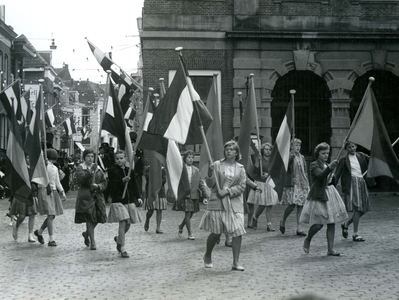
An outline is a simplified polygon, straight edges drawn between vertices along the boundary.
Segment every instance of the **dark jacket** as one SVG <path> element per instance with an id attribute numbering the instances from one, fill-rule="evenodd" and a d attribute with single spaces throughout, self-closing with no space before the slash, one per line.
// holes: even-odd
<path id="1" fill-rule="evenodd" d="M 112 203 L 120 203 L 124 204 L 133 203 L 137 206 L 140 206 L 138 199 L 142 199 L 141 191 L 138 185 L 133 171 L 130 174 L 130 182 L 129 180 L 128 185 L 125 196 L 122 200 L 124 188 L 125 190 L 125 185 L 122 180 L 127 175 L 129 171 L 129 167 L 126 167 L 123 169 L 117 165 L 113 165 L 108 171 L 108 176 L 109 182 L 108 186 L 110 189 L 110 194 L 112 198 Z"/>
<path id="2" fill-rule="evenodd" d="M 341 158 L 337 167 L 335 175 L 336 181 L 337 183 L 340 178 L 341 180 L 342 192 L 345 194 L 349 194 L 351 190 L 351 169 L 350 160 L 347 153 L 347 155 Z M 362 174 L 366 172 L 368 168 L 369 156 L 361 152 L 356 152 L 355 154 L 359 162 Z M 372 187 L 376 184 L 373 178 L 366 178 L 365 179 L 368 186 Z"/>
<path id="3" fill-rule="evenodd" d="M 310 164 L 310 168 L 312 184 L 310 191 L 308 195 L 308 200 L 323 201 L 329 201 L 326 193 L 326 188 L 328 184 L 328 176 L 333 170 L 329 167 L 324 167 L 323 162 L 322 164 L 318 159 Z"/>

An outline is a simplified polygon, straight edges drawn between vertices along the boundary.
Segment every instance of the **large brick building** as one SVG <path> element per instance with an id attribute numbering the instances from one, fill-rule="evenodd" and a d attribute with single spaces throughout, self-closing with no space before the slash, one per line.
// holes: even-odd
<path id="1" fill-rule="evenodd" d="M 290 90 L 295 88 L 295 135 L 303 141 L 302 151 L 308 160 L 312 160 L 312 150 L 316 144 L 325 141 L 333 145 L 332 158 L 336 157 L 346 135 L 371 75 L 376 79 L 372 86 L 392 142 L 399 137 L 399 18 L 399 0 L 203 0 L 145 0 L 142 18 L 141 39 L 144 87 L 157 87 L 159 78 L 164 78 L 168 83 L 179 65 L 174 49 L 179 46 L 184 47 L 183 55 L 190 74 L 194 76 L 194 83 L 202 98 L 206 99 L 212 73 L 218 74 L 221 97 L 222 127 L 225 141 L 237 137 L 240 126 L 240 102 L 237 93 L 242 91 L 244 103 L 247 92 L 247 79 L 250 73 L 254 73 L 260 131 L 264 141 L 274 142 L 276 136 L 290 98 Z"/>

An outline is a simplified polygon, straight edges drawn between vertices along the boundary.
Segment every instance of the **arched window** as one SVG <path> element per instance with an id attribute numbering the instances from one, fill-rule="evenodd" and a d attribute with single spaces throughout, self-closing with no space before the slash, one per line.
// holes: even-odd
<path id="1" fill-rule="evenodd" d="M 327 85 L 324 80 L 310 71 L 291 71 L 278 79 L 272 93 L 272 103 L 271 107 L 272 123 L 272 139 L 274 143 L 291 98 L 290 90 L 296 90 L 294 98 L 295 130 L 295 136 L 302 141 L 301 153 L 306 156 L 311 160 L 312 153 L 315 146 L 322 142 L 330 142 L 331 134 L 331 106 L 330 102 L 331 94 Z"/>

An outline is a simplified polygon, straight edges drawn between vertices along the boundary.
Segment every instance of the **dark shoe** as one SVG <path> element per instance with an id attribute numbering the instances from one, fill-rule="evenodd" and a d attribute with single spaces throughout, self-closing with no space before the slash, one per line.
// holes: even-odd
<path id="1" fill-rule="evenodd" d="M 90 250 L 96 250 L 96 248 L 97 250 L 96 245 L 91 245 L 90 248 Z"/>
<path id="2" fill-rule="evenodd" d="M 280 221 L 280 224 L 279 229 L 282 234 L 286 233 L 285 232 L 285 226 L 282 226 L 282 221 Z"/>
<path id="3" fill-rule="evenodd" d="M 225 246 L 228 247 L 232 247 L 232 242 L 229 242 L 225 241 Z"/>
<path id="4" fill-rule="evenodd" d="M 216 244 L 220 244 L 220 236 L 216 242 Z"/>
<path id="5" fill-rule="evenodd" d="M 301 236 L 307 236 L 307 234 L 305 232 L 301 231 L 296 231 L 296 235 Z"/>
<path id="6" fill-rule="evenodd" d="M 156 233 L 159 234 L 163 234 L 163 231 L 161 230 L 156 230 Z"/>
<path id="7" fill-rule="evenodd" d="M 144 230 L 147 231 L 148 231 L 149 227 L 149 219 L 146 219 L 144 226 Z"/>
<path id="8" fill-rule="evenodd" d="M 50 241 L 49 243 L 48 241 L 48 246 L 52 246 L 53 247 L 57 246 L 56 242 L 54 241 Z"/>
<path id="9" fill-rule="evenodd" d="M 342 225 L 341 223 L 342 232 L 342 236 L 346 239 L 348 236 L 348 227 L 345 226 L 345 223 L 343 223 Z"/>
<path id="10" fill-rule="evenodd" d="M 44 240 L 43 236 L 38 234 L 38 230 L 36 230 L 34 231 L 35 237 L 36 235 L 40 244 L 44 244 Z"/>
<path id="11" fill-rule="evenodd" d="M 124 258 L 129 258 L 129 256 L 127 252 L 125 251 L 121 253 L 121 257 Z"/>
<path id="12" fill-rule="evenodd" d="M 307 241 L 307 239 L 304 240 L 303 248 L 304 252 L 308 254 L 309 252 L 310 246 L 310 242 Z"/>
<path id="13" fill-rule="evenodd" d="M 330 256 L 340 256 L 340 253 L 336 251 L 331 251 L 333 252 L 327 252 L 327 255 Z"/>
<path id="14" fill-rule="evenodd" d="M 179 224 L 178 227 L 178 235 L 181 239 L 182 238 L 183 230 L 180 226 Z"/>
<path id="15" fill-rule="evenodd" d="M 276 230 L 271 226 L 273 225 L 267 225 L 267 231 L 273 232 L 274 231 Z"/>
<path id="16" fill-rule="evenodd" d="M 232 270 L 237 271 L 244 271 L 244 267 L 240 266 L 241 265 L 234 266 L 236 265 L 232 265 Z"/>
<path id="17" fill-rule="evenodd" d="M 364 242 L 365 240 L 365 239 L 358 235 L 353 235 L 353 241 L 356 242 Z"/>
<path id="18" fill-rule="evenodd" d="M 255 231 L 257 228 L 257 224 L 258 220 L 253 217 L 252 220 L 252 227 Z"/>
<path id="19" fill-rule="evenodd" d="M 82 236 L 84 237 L 84 243 L 88 248 L 90 245 L 90 243 L 89 238 L 87 232 L 82 232 Z"/>
<path id="20" fill-rule="evenodd" d="M 247 228 L 253 228 L 252 224 L 251 223 L 250 221 L 247 226 Z"/>
<path id="21" fill-rule="evenodd" d="M 118 244 L 117 239 L 117 235 L 116 237 L 115 235 L 114 240 L 117 245 L 116 248 L 118 252 L 121 252 L 121 244 Z"/>

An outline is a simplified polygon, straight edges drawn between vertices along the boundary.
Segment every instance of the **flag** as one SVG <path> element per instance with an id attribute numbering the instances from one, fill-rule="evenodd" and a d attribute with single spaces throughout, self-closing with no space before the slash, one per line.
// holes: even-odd
<path id="1" fill-rule="evenodd" d="M 15 116 L 15 121 L 20 122 L 22 118 L 22 111 L 20 108 L 20 80 L 18 79 L 4 89 L 0 94 L 0 99 L 9 119 L 11 118 L 11 111 Z"/>
<path id="2" fill-rule="evenodd" d="M 241 125 L 238 139 L 238 143 L 240 148 L 241 156 L 240 162 L 245 168 L 248 174 L 253 178 L 253 164 L 250 156 L 254 153 L 250 146 L 253 144 L 251 136 L 252 130 L 257 127 L 257 112 L 255 90 L 252 76 L 249 83 L 249 88 L 244 110 L 244 112 Z"/>
<path id="3" fill-rule="evenodd" d="M 181 59 L 182 67 L 178 69 L 170 86 L 158 107 L 158 108 L 148 126 L 148 132 L 159 135 L 185 145 L 196 144 L 202 144 L 203 140 L 199 126 L 202 124 L 205 134 L 212 121 L 212 117 L 197 93 L 194 89 L 183 61 Z M 190 92 L 194 98 L 191 100 Z"/>
<path id="4" fill-rule="evenodd" d="M 29 91 L 30 90 L 26 91 L 21 95 L 21 104 L 22 114 L 25 121 L 25 125 L 27 126 L 30 124 L 33 112 L 30 105 L 30 101 L 29 99 L 30 95 Z"/>
<path id="5" fill-rule="evenodd" d="M 55 121 L 54 113 L 52 107 L 48 109 L 45 113 L 45 123 L 46 127 L 55 127 L 54 123 Z"/>
<path id="6" fill-rule="evenodd" d="M 27 136 L 25 142 L 25 151 L 29 156 L 30 162 L 30 166 L 29 173 L 31 181 L 36 183 L 43 187 L 47 186 L 49 182 L 47 170 L 42 152 L 41 145 L 41 133 L 42 123 L 43 109 L 44 109 L 42 93 L 41 94 L 41 87 L 38 98 L 36 102 L 31 121 L 28 129 Z"/>
<path id="7" fill-rule="evenodd" d="M 126 119 L 126 124 L 130 127 L 129 121 L 134 119 L 135 115 L 136 115 L 136 111 L 133 109 L 132 102 L 130 99 L 133 95 L 134 94 L 134 90 L 125 84 L 119 84 L 117 88 L 117 96 L 120 103 L 120 104 L 125 121 Z"/>
<path id="8" fill-rule="evenodd" d="M 387 176 L 395 179 L 399 182 L 399 161 L 394 151 L 382 118 L 373 91 L 369 85 L 365 93 L 357 115 L 357 118 L 353 120 L 348 136 L 347 140 L 354 143 L 362 146 L 370 151 L 370 159 L 368 167 L 367 177 Z"/>
<path id="9" fill-rule="evenodd" d="M 63 126 L 64 124 L 65 131 L 67 136 L 69 136 L 76 132 L 76 128 L 75 127 L 73 115 L 71 116 L 65 120 Z"/>
<path id="10" fill-rule="evenodd" d="M 269 171 L 269 176 L 266 182 L 273 187 L 276 191 L 280 200 L 282 195 L 283 190 L 288 167 L 289 157 L 290 155 L 291 137 L 293 130 L 293 100 L 291 99 L 289 104 L 287 110 L 286 114 L 280 126 L 275 143 L 274 144 L 270 158 Z"/>
<path id="11" fill-rule="evenodd" d="M 209 92 L 206 105 L 208 110 L 212 116 L 213 120 L 207 131 L 206 136 L 207 141 L 211 157 L 214 161 L 220 159 L 224 157 L 224 153 L 223 138 L 221 126 L 220 114 L 218 98 L 216 87 L 216 79 L 215 76 L 213 82 Z M 209 164 L 209 160 L 206 148 L 204 143 L 201 148 L 199 167 L 201 177 L 203 178 L 207 176 Z"/>
<path id="12" fill-rule="evenodd" d="M 28 168 L 26 163 L 24 150 L 22 145 L 22 141 L 13 106 L 10 106 L 9 98 L 0 96 L 0 100 L 6 110 L 8 117 L 10 120 L 10 128 L 6 153 L 6 169 L 7 171 L 4 180 L 11 192 L 11 195 L 17 199 L 25 203 L 29 206 L 33 204 L 33 200 L 31 192 L 31 187 L 29 177 Z"/>
<path id="13" fill-rule="evenodd" d="M 147 196 L 149 203 L 150 203 L 156 199 L 160 190 L 162 187 L 162 166 L 161 162 L 156 156 L 155 151 L 151 150 L 148 151 L 149 167 L 150 165 L 149 172 L 149 177 Z"/>
<path id="14" fill-rule="evenodd" d="M 131 168 L 132 168 L 133 164 L 133 149 L 128 129 L 124 120 L 122 110 L 115 91 L 113 83 L 110 80 L 109 85 L 109 91 L 108 100 L 105 108 L 104 108 L 106 112 L 104 118 L 102 126 L 102 130 L 105 130 L 116 137 L 117 137 L 119 143 L 120 149 L 126 150 L 125 151 L 126 156 Z"/>
<path id="15" fill-rule="evenodd" d="M 176 200 L 182 200 L 190 194 L 190 188 L 187 171 L 185 167 L 177 145 L 173 140 L 169 140 L 159 135 L 152 134 L 147 131 L 149 122 L 150 122 L 154 114 L 159 108 L 155 106 L 150 96 L 146 99 L 146 102 L 143 114 L 144 117 L 138 133 L 137 144 L 138 142 L 138 147 L 142 149 L 153 150 L 153 155 L 161 161 L 166 168 L 168 173 L 169 186 L 172 190 Z M 155 189 L 148 192 L 156 195 L 157 193 L 156 188 L 156 183 L 151 186 Z M 150 180 L 154 180 L 154 178 L 150 178 Z"/>
<path id="16" fill-rule="evenodd" d="M 130 76 L 117 65 L 113 62 L 111 58 L 105 54 L 91 42 L 87 38 L 87 41 L 92 52 L 98 62 L 102 67 L 104 71 L 112 71 L 111 76 L 114 82 L 118 84 L 123 84 L 133 89 L 133 91 L 137 89 L 142 90 L 141 85 Z"/>
<path id="17" fill-rule="evenodd" d="M 87 139 L 92 131 L 91 127 L 90 129 L 87 125 L 83 127 L 82 126 L 81 132 L 82 136 L 82 140 L 83 140 Z"/>
<path id="18" fill-rule="evenodd" d="M 164 79 L 162 78 L 160 78 L 160 90 L 159 88 L 160 99 L 162 99 L 166 93 L 166 91 L 164 83 Z"/>

